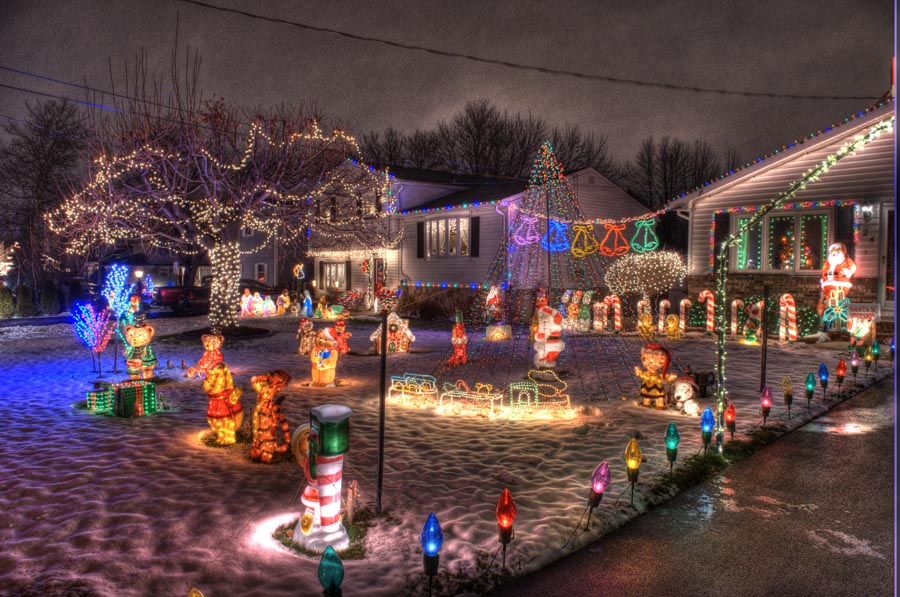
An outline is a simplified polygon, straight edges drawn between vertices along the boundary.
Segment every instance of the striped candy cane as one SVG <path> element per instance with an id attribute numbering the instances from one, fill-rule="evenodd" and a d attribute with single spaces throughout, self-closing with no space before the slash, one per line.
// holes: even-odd
<path id="1" fill-rule="evenodd" d="M 593 329 L 600 332 L 605 331 L 608 324 L 608 317 L 607 313 L 608 305 L 604 302 L 599 301 L 594 303 L 593 308 L 593 313 L 594 317 L 593 322 Z"/>
<path id="2" fill-rule="evenodd" d="M 740 299 L 734 299 L 731 304 L 731 324 L 730 331 L 732 336 L 738 335 L 739 319 L 739 314 L 746 304 Z"/>
<path id="3" fill-rule="evenodd" d="M 607 305 L 612 307 L 614 319 L 614 327 L 615 331 L 621 331 L 621 301 L 617 295 L 613 294 L 606 297 L 604 301 Z"/>
<path id="4" fill-rule="evenodd" d="M 707 315 L 706 328 L 707 332 L 712 333 L 714 329 L 715 298 L 713 292 L 707 289 L 700 292 L 698 298 L 698 302 L 701 303 L 706 302 L 707 310 Z"/>
<path id="5" fill-rule="evenodd" d="M 660 334 L 665 333 L 665 320 L 667 312 L 671 305 L 670 301 L 666 299 L 662 299 L 659 304 L 658 330 Z"/>
<path id="6" fill-rule="evenodd" d="M 686 323 L 689 317 L 689 313 L 692 302 L 691 303 L 690 299 L 685 298 L 680 301 L 680 315 L 679 328 L 681 332 L 684 332 L 685 330 Z"/>
<path id="7" fill-rule="evenodd" d="M 798 336 L 798 330 L 796 318 L 796 309 L 795 300 L 793 296 L 789 294 L 783 294 L 780 299 L 779 328 L 779 341 L 782 342 L 788 341 L 795 342 Z"/>

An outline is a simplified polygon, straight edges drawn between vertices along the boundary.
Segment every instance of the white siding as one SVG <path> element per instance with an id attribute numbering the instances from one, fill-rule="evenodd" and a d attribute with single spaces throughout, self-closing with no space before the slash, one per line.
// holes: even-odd
<path id="1" fill-rule="evenodd" d="M 581 207 L 586 219 L 617 219 L 636 216 L 647 213 L 647 209 L 623 190 L 593 169 L 589 168 L 575 173 L 568 177 L 569 181 Z"/>

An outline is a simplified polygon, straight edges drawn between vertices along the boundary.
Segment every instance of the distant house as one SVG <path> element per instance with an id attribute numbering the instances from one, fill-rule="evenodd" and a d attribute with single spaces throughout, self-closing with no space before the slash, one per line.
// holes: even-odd
<path id="1" fill-rule="evenodd" d="M 814 307 L 819 300 L 821 273 L 829 244 L 840 242 L 846 246 L 857 267 L 850 294 L 851 305 L 867 306 L 880 313 L 881 321 L 893 323 L 895 260 L 895 139 L 893 129 L 833 165 L 818 181 L 811 182 L 780 208 L 771 212 L 730 251 L 726 292 L 729 299 L 760 295 L 767 284 L 773 299 L 784 293 L 792 293 L 798 306 Z M 894 118 L 894 103 L 888 101 L 790 144 L 742 169 L 731 172 L 670 204 L 689 220 L 688 289 L 694 300 L 702 289 L 715 289 L 712 271 L 714 247 L 731 234 L 760 207 L 769 203 L 805 173 L 878 124 Z"/>
<path id="2" fill-rule="evenodd" d="M 310 250 L 315 257 L 314 272 L 317 288 L 335 296 L 351 289 L 365 294 L 367 287 L 380 283 L 388 287 L 403 286 L 411 288 L 474 288 L 482 283 L 499 249 L 508 246 L 510 205 L 520 200 L 528 184 L 525 180 L 459 175 L 442 172 L 390 166 L 392 176 L 392 193 L 397 203 L 396 225 L 401 236 L 397 246 L 374 251 L 348 247 Z M 591 167 L 566 174 L 586 218 L 623 218 L 646 213 L 646 208 Z M 373 269 L 372 280 L 361 270 L 366 259 Z"/>

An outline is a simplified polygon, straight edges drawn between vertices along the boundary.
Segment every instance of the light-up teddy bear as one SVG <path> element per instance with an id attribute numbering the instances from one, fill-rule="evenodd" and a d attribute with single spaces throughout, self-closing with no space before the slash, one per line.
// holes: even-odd
<path id="1" fill-rule="evenodd" d="M 842 243 L 837 242 L 832 244 L 828 247 L 827 264 L 821 272 L 821 281 L 822 295 L 817 309 L 820 316 L 824 313 L 825 308 L 832 300 L 836 301 L 846 297 L 853 285 L 850 280 L 856 272 L 857 267 L 854 261 L 849 257 L 846 246 Z"/>
<path id="2" fill-rule="evenodd" d="M 302 318 L 299 323 L 296 338 L 299 342 L 298 349 L 298 353 L 302 355 L 308 355 L 314 349 L 316 341 L 316 335 L 313 322 L 307 318 Z"/>
<path id="3" fill-rule="evenodd" d="M 205 379 L 211 369 L 223 361 L 223 356 L 220 349 L 223 344 L 224 340 L 223 336 L 216 334 L 205 334 L 201 336 L 201 342 L 205 351 L 196 365 L 188 368 L 186 376 L 190 378 L 197 377 L 201 379 Z"/>
<path id="4" fill-rule="evenodd" d="M 559 311 L 548 305 L 546 295 L 538 295 L 536 306 L 537 328 L 534 335 L 533 347 L 535 351 L 534 364 L 536 368 L 554 368 L 559 354 L 564 350 L 565 346 L 561 336 L 563 318 Z"/>
<path id="5" fill-rule="evenodd" d="M 155 328 L 150 325 L 126 325 L 124 332 L 126 343 L 124 350 L 126 361 L 126 371 L 132 380 L 142 379 L 149 380 L 153 378 L 157 360 L 155 353 L 150 343 L 155 333 Z"/>
<path id="6" fill-rule="evenodd" d="M 202 387 L 208 396 L 207 420 L 210 427 L 216 434 L 216 443 L 220 445 L 230 445 L 236 442 L 235 432 L 241 425 L 243 421 L 243 410 L 240 400 L 242 393 L 241 387 L 234 387 L 232 374 L 225 363 L 220 363 L 209 371 Z"/>
<path id="7" fill-rule="evenodd" d="M 251 385 L 257 393 L 257 404 L 252 416 L 252 439 L 249 458 L 253 461 L 260 461 L 264 463 L 271 463 L 275 454 L 285 452 L 290 445 L 291 437 L 288 424 L 281 405 L 284 399 L 283 395 L 276 398 L 275 394 L 284 388 L 291 378 L 289 374 L 281 370 L 276 370 L 263 375 L 252 376 L 250 380 Z M 283 436 L 283 442 L 279 445 L 278 438 L 280 432 Z"/>
<path id="8" fill-rule="evenodd" d="M 316 339 L 315 347 L 311 350 L 310 355 L 312 381 L 311 386 L 316 387 L 335 386 L 335 381 L 336 366 L 338 358 L 337 342 L 334 336 L 334 328 L 326 328 L 318 332 Z"/>
<path id="9" fill-rule="evenodd" d="M 666 401 L 665 384 L 674 380 L 677 376 L 667 372 L 671 361 L 671 353 L 663 345 L 652 343 L 644 346 L 641 350 L 641 360 L 644 370 L 635 365 L 635 375 L 641 379 L 640 395 L 642 400 L 641 405 L 647 407 L 653 407 L 664 410 Z"/>

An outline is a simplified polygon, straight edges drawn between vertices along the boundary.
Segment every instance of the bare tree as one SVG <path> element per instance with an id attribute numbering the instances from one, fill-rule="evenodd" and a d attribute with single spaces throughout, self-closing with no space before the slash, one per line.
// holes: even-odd
<path id="1" fill-rule="evenodd" d="M 56 250 L 42 220 L 43 213 L 59 204 L 76 175 L 76 167 L 81 159 L 85 143 L 85 129 L 82 116 L 73 103 L 57 100 L 27 104 L 27 117 L 21 121 L 10 121 L 3 127 L 11 140 L 0 148 L 0 199 L 4 207 L 0 214 L 0 226 L 8 237 L 18 241 L 17 259 L 20 264 L 16 273 L 25 277 L 34 288 L 41 288 L 46 281 L 60 282 L 55 275 L 61 268 Z"/>
<path id="2" fill-rule="evenodd" d="M 321 209 L 347 209 L 347 204 L 386 183 L 387 178 L 368 168 L 347 162 L 347 156 L 359 151 L 354 140 L 339 129 L 325 134 L 317 127 L 321 117 L 309 108 L 247 111 L 222 101 L 201 102 L 196 84 L 198 60 L 184 74 L 173 66 L 171 84 L 155 77 L 151 85 L 145 63 L 139 59 L 131 82 L 136 100 L 120 104 L 116 113 L 94 121 L 96 135 L 90 183 L 46 216 L 51 229 L 66 240 L 71 251 L 86 252 L 100 244 L 126 241 L 174 252 L 207 254 L 213 273 L 209 320 L 214 328 L 236 327 L 235 306 L 238 302 L 242 229 L 265 235 L 261 247 L 273 241 L 291 242 L 333 218 Z M 332 203 L 332 193 L 338 188 L 350 190 Z"/>

